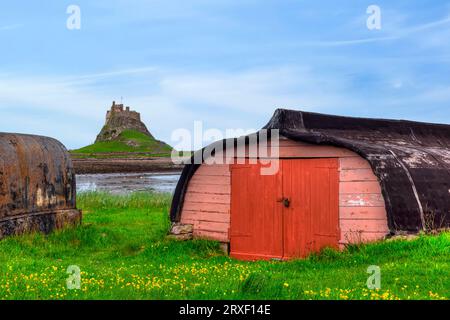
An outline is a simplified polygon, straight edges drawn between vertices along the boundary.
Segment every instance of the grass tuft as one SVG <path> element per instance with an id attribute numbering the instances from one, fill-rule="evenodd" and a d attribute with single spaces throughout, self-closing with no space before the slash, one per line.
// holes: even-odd
<path id="1" fill-rule="evenodd" d="M 169 210 L 171 199 L 171 194 L 161 193 L 138 192 L 121 195 L 115 195 L 105 192 L 100 192 L 96 191 L 94 192 L 85 192 L 78 194 L 77 200 L 79 207 L 86 210 L 111 209 L 140 209 L 149 208 L 163 210 Z"/>

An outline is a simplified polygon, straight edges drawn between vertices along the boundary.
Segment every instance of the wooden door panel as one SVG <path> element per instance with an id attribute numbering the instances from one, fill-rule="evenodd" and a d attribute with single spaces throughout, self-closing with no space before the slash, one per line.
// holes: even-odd
<path id="1" fill-rule="evenodd" d="M 297 257 L 303 257 L 307 255 L 311 237 L 309 209 L 310 207 L 310 192 L 309 188 L 310 174 L 306 169 L 305 162 L 301 160 L 282 160 L 283 191 L 283 195 L 291 200 L 289 208 L 283 208 L 284 228 L 284 235 L 283 239 L 284 247 L 284 258 Z"/>
<path id="2" fill-rule="evenodd" d="M 311 197 L 312 233 L 314 246 L 314 250 L 318 251 L 325 247 L 329 247 L 338 248 L 338 243 L 340 234 L 339 229 L 339 180 L 336 159 L 322 159 L 313 164 L 312 170 L 314 174 L 311 180 Z"/>
<path id="3" fill-rule="evenodd" d="M 338 183 L 337 159 L 293 159 L 293 160 L 282 160 L 283 192 L 284 196 L 290 198 L 291 204 L 289 208 L 284 208 L 284 258 L 305 257 L 313 251 L 318 251 L 326 246 L 337 247 L 339 238 L 338 221 L 338 211 L 339 207 L 338 198 Z"/>
<path id="4" fill-rule="evenodd" d="M 282 241 L 282 208 L 277 202 L 277 197 L 281 197 L 281 174 L 266 176 L 260 174 L 260 164 L 252 165 L 232 165 L 231 170 L 231 176 L 232 186 L 230 242 L 230 256 L 246 260 L 250 260 L 276 258 L 281 258 L 283 254 Z"/>
<path id="5" fill-rule="evenodd" d="M 304 257 L 313 251 L 318 251 L 325 247 L 338 247 L 339 235 L 339 195 L 338 164 L 337 159 L 283 159 L 280 164 L 280 170 L 276 175 L 264 176 L 260 174 L 261 165 L 231 165 L 231 203 L 230 256 L 246 260 Z M 279 200 L 283 198 L 289 198 L 289 206 L 285 207 Z"/>

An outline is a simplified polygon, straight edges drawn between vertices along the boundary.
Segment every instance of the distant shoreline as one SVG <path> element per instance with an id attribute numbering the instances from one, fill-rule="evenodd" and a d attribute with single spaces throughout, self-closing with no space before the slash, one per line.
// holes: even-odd
<path id="1" fill-rule="evenodd" d="M 171 157 L 134 158 L 108 158 L 104 159 L 90 158 L 85 158 L 81 159 L 72 157 L 72 161 L 76 174 L 89 174 L 112 173 L 125 173 L 148 172 L 179 172 L 183 169 L 184 165 L 173 164 Z"/>

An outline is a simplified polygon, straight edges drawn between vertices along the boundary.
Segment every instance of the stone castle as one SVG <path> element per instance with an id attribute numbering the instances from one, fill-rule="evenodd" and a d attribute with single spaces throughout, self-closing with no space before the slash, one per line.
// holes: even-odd
<path id="1" fill-rule="evenodd" d="M 138 112 L 130 110 L 130 106 L 125 107 L 125 110 L 123 104 L 118 104 L 114 101 L 113 100 L 111 108 L 108 112 L 107 110 L 106 118 L 106 122 L 110 121 L 111 116 L 119 114 L 119 116 L 128 117 L 128 118 L 132 118 L 138 121 L 141 121 L 140 114 Z"/>
<path id="2" fill-rule="evenodd" d="M 124 108 L 124 104 L 116 104 L 114 100 L 111 107 L 110 111 L 107 111 L 105 124 L 98 136 L 95 142 L 102 142 L 114 140 L 119 137 L 122 132 L 126 130 L 132 130 L 140 132 L 152 138 L 154 138 L 149 131 L 146 126 L 141 120 L 140 113 L 131 110 L 128 106 Z"/>

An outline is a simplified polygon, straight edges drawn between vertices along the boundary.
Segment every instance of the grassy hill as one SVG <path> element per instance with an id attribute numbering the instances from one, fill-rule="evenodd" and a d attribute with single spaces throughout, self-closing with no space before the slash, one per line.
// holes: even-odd
<path id="1" fill-rule="evenodd" d="M 161 141 L 155 139 L 143 133 L 133 130 L 126 130 L 121 133 L 117 139 L 103 142 L 98 142 L 82 148 L 69 151 L 72 155 L 79 158 L 88 157 L 125 157 L 124 153 L 137 153 L 133 156 L 170 156 L 172 149 L 172 147 Z"/>

